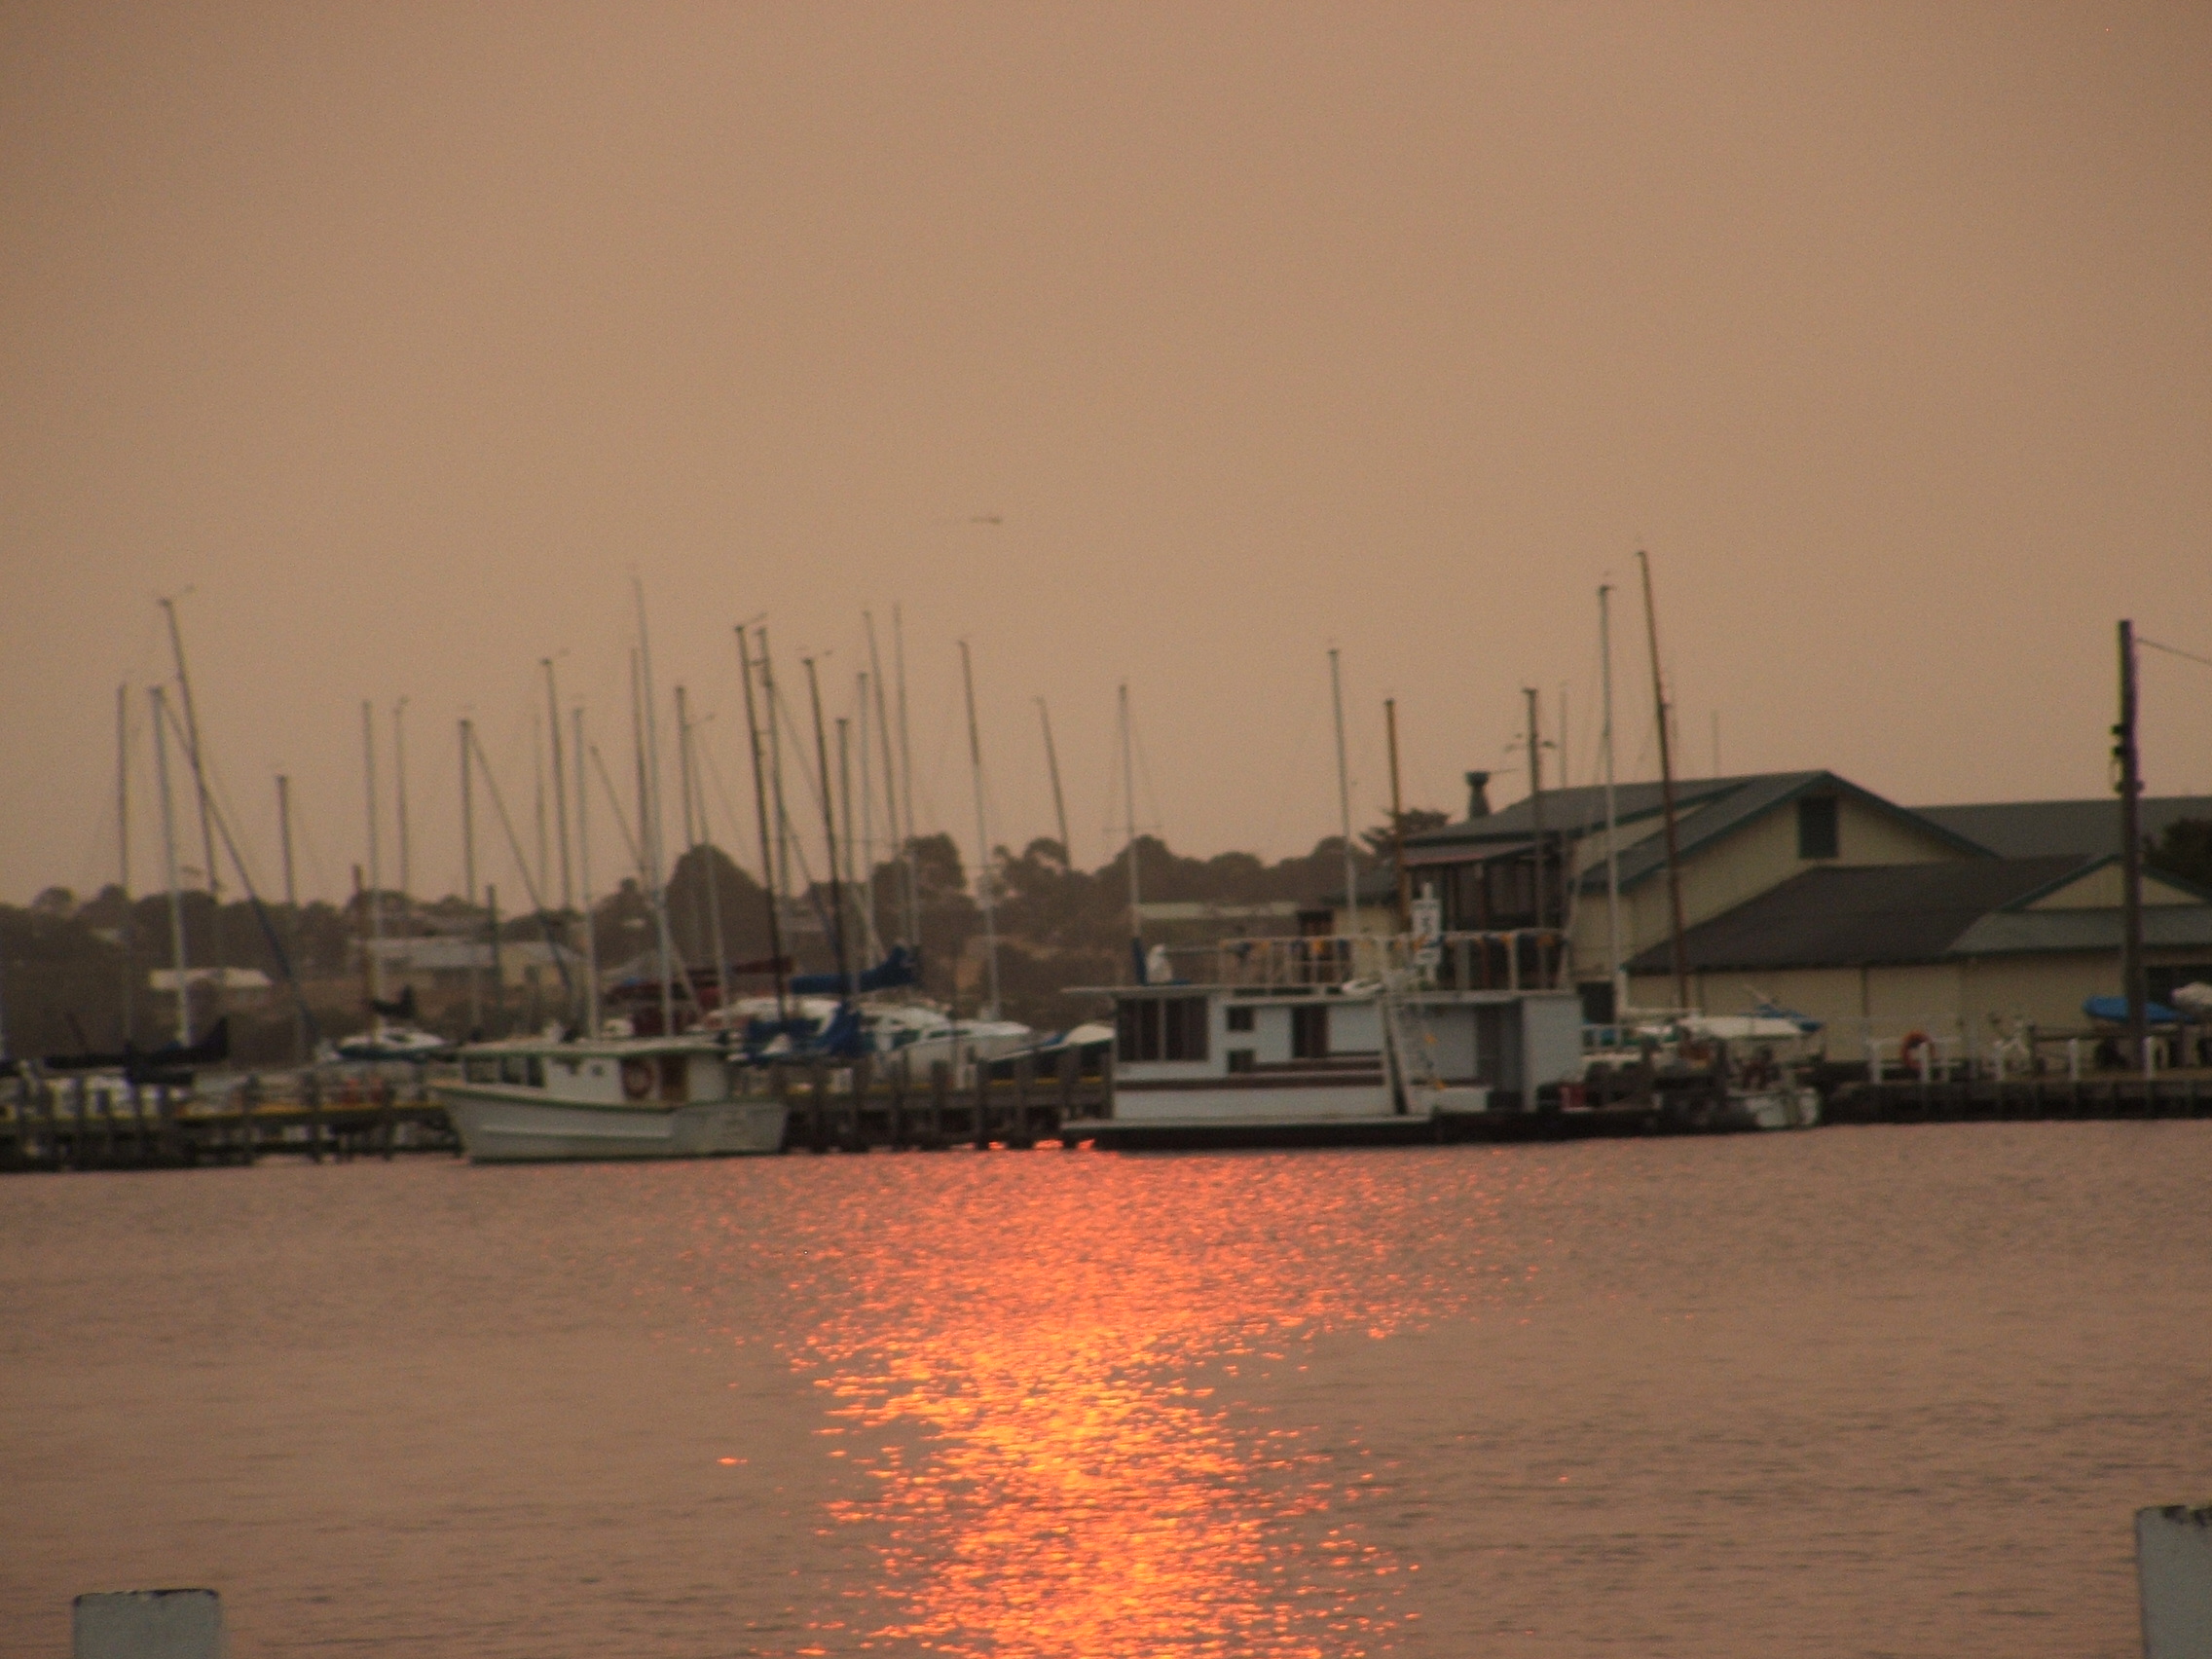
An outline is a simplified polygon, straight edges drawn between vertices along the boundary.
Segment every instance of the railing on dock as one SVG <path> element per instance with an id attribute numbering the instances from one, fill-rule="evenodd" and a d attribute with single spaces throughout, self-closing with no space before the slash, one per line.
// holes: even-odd
<path id="1" fill-rule="evenodd" d="M 1449 932 L 1422 940 L 1403 935 L 1327 935 L 1229 940 L 1217 945 L 1168 953 L 1189 963 L 1190 977 L 1238 988 L 1289 990 L 1335 987 L 1357 982 L 1416 982 L 1443 989 L 1518 992 L 1558 986 L 1567 971 L 1567 940 L 1557 929 Z"/>

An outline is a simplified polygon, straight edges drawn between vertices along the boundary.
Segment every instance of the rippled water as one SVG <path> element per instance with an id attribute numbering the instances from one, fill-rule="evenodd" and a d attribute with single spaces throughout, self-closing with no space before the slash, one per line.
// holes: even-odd
<path id="1" fill-rule="evenodd" d="M 222 1589 L 239 1657 L 327 1649 L 436 1654 L 2128 1654 L 2138 1650 L 2129 1522 L 2136 1505 L 2212 1496 L 2212 1124 L 1866 1128 L 1710 1141 L 1146 1158 L 1036 1151 L 498 1170 L 429 1161 L 0 1182 L 1 1647 L 65 1653 L 69 1596 L 86 1589 L 204 1583 Z"/>

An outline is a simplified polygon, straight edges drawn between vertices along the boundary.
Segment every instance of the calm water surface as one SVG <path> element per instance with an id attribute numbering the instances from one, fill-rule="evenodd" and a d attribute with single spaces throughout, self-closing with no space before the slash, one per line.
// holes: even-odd
<path id="1" fill-rule="evenodd" d="M 504 1170 L 422 1161 L 0 1181 L 1 1650 L 65 1654 L 69 1596 L 86 1589 L 206 1583 L 222 1590 L 239 1658 L 315 1651 L 515 1655 L 2133 1654 L 2137 1647 L 2129 1518 L 2136 1505 L 2212 1496 L 2212 1124 L 1851 1129 L 1714 1141 L 1167 1157 L 965 1152 Z"/>

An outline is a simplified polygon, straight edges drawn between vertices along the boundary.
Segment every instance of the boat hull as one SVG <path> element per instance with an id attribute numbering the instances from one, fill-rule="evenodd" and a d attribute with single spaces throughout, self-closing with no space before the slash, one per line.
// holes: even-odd
<path id="1" fill-rule="evenodd" d="M 783 1150 L 787 1108 L 773 1100 L 725 1100 L 658 1108 L 579 1104 L 515 1097 L 444 1086 L 439 1089 L 465 1155 L 475 1162 L 584 1161 L 759 1155 Z"/>

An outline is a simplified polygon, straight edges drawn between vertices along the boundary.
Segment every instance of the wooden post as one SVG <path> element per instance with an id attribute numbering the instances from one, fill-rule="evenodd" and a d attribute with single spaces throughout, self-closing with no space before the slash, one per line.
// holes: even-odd
<path id="1" fill-rule="evenodd" d="M 238 1091 L 239 1113 L 239 1141 L 241 1162 L 250 1167 L 255 1161 L 254 1123 L 253 1114 L 260 1101 L 261 1087 L 258 1074 L 250 1074 Z"/>
<path id="2" fill-rule="evenodd" d="M 323 1139 L 324 1135 L 322 1080 L 319 1072 L 310 1070 L 302 1088 L 308 1114 L 308 1145 L 311 1161 L 319 1164 L 323 1158 Z"/>
<path id="3" fill-rule="evenodd" d="M 986 1150 L 991 1143 L 990 1121 L 990 1080 L 988 1064 L 979 1053 L 975 1059 L 974 1107 L 974 1132 L 973 1143 L 977 1150 Z"/>
<path id="4" fill-rule="evenodd" d="M 373 1086 L 373 1094 L 378 1110 L 378 1130 L 381 1157 L 387 1161 L 392 1159 L 394 1151 L 393 1088 L 387 1078 L 379 1075 Z"/>
<path id="5" fill-rule="evenodd" d="M 54 1085 L 42 1078 L 39 1087 L 46 1151 L 46 1161 L 51 1169 L 57 1170 L 62 1167 L 62 1159 L 57 1112 Z"/>
<path id="6" fill-rule="evenodd" d="M 867 1150 L 869 1144 L 865 1118 L 872 1077 L 871 1055 L 862 1054 L 855 1059 L 850 1070 L 850 1108 L 847 1123 L 846 1150 L 861 1152 Z"/>
<path id="7" fill-rule="evenodd" d="M 886 1067 L 889 1095 L 887 1109 L 887 1144 L 894 1151 L 903 1144 L 903 1109 L 908 1067 L 903 1055 Z"/>
<path id="8" fill-rule="evenodd" d="M 828 1088 L 828 1068 L 818 1061 L 809 1067 L 810 1137 L 810 1149 L 819 1154 L 828 1151 L 828 1134 L 826 1099 Z"/>
<path id="9" fill-rule="evenodd" d="M 1073 1150 L 1078 1143 L 1069 1126 L 1079 1116 L 1078 1096 L 1081 1059 L 1080 1051 L 1071 1044 L 1062 1050 L 1057 1062 L 1057 1118 L 1055 1125 L 1064 1150 Z"/>
<path id="10" fill-rule="evenodd" d="M 87 1168 L 91 1145 L 90 1124 L 90 1094 L 89 1080 L 81 1073 L 74 1081 L 72 1110 L 74 1124 L 71 1162 L 72 1168 Z"/>
<path id="11" fill-rule="evenodd" d="M 154 1162 L 153 1146 L 149 1136 L 144 1106 L 144 1091 L 141 1084 L 127 1079 L 126 1084 L 130 1099 L 136 1162 L 143 1164 Z"/>
<path id="12" fill-rule="evenodd" d="M 1031 1055 L 1024 1053 L 1016 1058 L 1014 1068 L 1014 1101 L 1012 1129 L 1008 1138 L 1011 1144 L 1026 1147 L 1033 1143 L 1030 1122 L 1030 1097 L 1035 1064 Z"/>
<path id="13" fill-rule="evenodd" d="M 167 1084 L 156 1085 L 156 1103 L 160 1158 L 164 1162 L 174 1161 L 179 1156 L 179 1149 L 173 1100 Z"/>
<path id="14" fill-rule="evenodd" d="M 951 1090 L 951 1070 L 949 1064 L 942 1060 L 932 1061 L 931 1070 L 932 1103 L 931 1112 L 931 1145 L 933 1150 L 945 1144 L 945 1121 Z"/>

